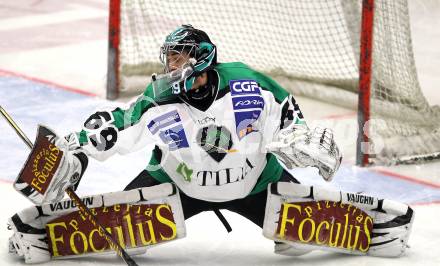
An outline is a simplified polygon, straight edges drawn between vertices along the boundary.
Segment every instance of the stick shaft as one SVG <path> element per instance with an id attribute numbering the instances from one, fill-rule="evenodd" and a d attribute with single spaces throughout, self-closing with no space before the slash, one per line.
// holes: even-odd
<path id="1" fill-rule="evenodd" d="M 120 245 L 120 244 L 116 242 L 108 231 L 99 223 L 91 212 L 89 208 L 84 204 L 78 196 L 73 190 L 72 188 L 66 188 L 66 192 L 71 199 L 76 203 L 80 211 L 89 221 L 99 232 L 105 239 L 113 250 L 130 266 L 137 266 L 136 262 L 132 259 Z"/>
<path id="2" fill-rule="evenodd" d="M 25 143 L 31 149 L 33 148 L 33 144 L 32 143 L 26 135 L 14 121 L 10 115 L 0 106 L 0 112 L 9 123 L 9 124 L 16 132 Z"/>

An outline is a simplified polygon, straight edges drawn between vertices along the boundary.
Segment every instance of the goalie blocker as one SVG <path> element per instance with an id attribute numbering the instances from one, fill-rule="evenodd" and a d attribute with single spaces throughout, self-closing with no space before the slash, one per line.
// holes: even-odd
<path id="1" fill-rule="evenodd" d="M 120 245 L 131 255 L 144 253 L 146 248 L 184 237 L 186 233 L 182 208 L 178 191 L 174 185 L 168 183 L 151 187 L 84 197 L 82 201 L 89 207 L 96 218 Z M 72 200 L 64 200 L 60 202 L 29 207 L 11 217 L 8 223 L 8 228 L 14 232 L 9 241 L 9 252 L 15 254 L 24 259 L 26 263 L 37 263 L 46 262 L 52 259 L 69 258 L 114 253 L 107 242 L 98 230 L 90 225 Z"/>
<path id="2" fill-rule="evenodd" d="M 264 237 L 280 242 L 275 248 L 275 252 L 284 255 L 301 255 L 317 249 L 360 255 L 367 255 L 385 257 L 398 257 L 405 253 L 414 217 L 414 211 L 407 205 L 387 199 L 380 199 L 363 194 L 338 191 L 332 191 L 312 186 L 282 182 L 269 184 L 265 218 L 263 228 Z"/>
<path id="3" fill-rule="evenodd" d="M 87 156 L 79 150 L 69 150 L 69 145 L 66 139 L 60 137 L 53 131 L 45 126 L 39 125 L 34 146 L 18 176 L 14 183 L 14 188 L 23 195 L 35 204 L 39 205 L 50 202 L 56 202 L 63 199 L 66 189 L 70 187 L 76 188 L 87 166 L 88 162 Z"/>

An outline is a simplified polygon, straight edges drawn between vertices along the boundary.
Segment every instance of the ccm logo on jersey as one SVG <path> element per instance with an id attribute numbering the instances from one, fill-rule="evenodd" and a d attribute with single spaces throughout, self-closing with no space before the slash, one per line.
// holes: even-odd
<path id="1" fill-rule="evenodd" d="M 233 104 L 233 108 L 236 109 L 256 109 L 254 108 L 260 109 L 264 109 L 264 100 L 259 96 L 249 96 L 245 97 L 238 97 L 232 98 Z"/>
<path id="2" fill-rule="evenodd" d="M 256 81 L 254 80 L 230 80 L 229 83 L 230 88 L 231 92 L 231 95 L 239 95 L 255 93 L 256 94 L 261 94 L 261 90 Z"/>

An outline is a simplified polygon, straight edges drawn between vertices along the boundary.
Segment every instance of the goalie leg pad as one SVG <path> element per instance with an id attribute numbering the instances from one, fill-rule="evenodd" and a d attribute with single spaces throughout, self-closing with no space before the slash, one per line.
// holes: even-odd
<path id="1" fill-rule="evenodd" d="M 409 245 L 407 245 L 414 217 L 414 211 L 409 207 L 407 213 L 397 216 L 391 216 L 388 214 L 377 212 L 373 219 L 374 221 L 372 235 L 372 240 L 367 255 L 381 257 L 398 257 L 404 254 Z"/>
<path id="2" fill-rule="evenodd" d="M 145 254 L 146 248 L 169 241 L 185 237 L 185 228 L 183 212 L 178 191 L 173 184 L 162 184 L 156 186 L 134 190 L 110 193 L 82 198 L 82 200 L 90 209 L 98 221 L 129 254 Z M 100 233 L 79 211 L 73 201 L 65 200 L 60 202 L 38 206 L 33 206 L 18 213 L 9 219 L 9 229 L 14 232 L 9 241 L 10 252 L 24 258 L 26 263 L 44 262 L 54 258 L 71 258 L 101 254 L 114 253 Z"/>
<path id="3" fill-rule="evenodd" d="M 390 257 L 401 256 L 405 252 L 414 216 L 413 210 L 405 204 L 385 199 L 380 199 L 366 195 L 339 191 L 333 191 L 306 185 L 282 182 L 269 185 L 265 217 L 263 228 L 263 234 L 268 238 L 280 242 L 291 244 L 308 249 L 319 249 L 351 254 Z"/>
<path id="4" fill-rule="evenodd" d="M 9 253 L 17 255 L 19 257 L 24 259 L 26 263 L 39 263 L 46 262 L 50 260 L 50 255 L 47 244 L 47 237 L 44 228 L 35 228 L 28 224 L 24 223 L 19 216 L 16 214 L 8 220 L 8 229 L 13 230 L 14 234 L 9 238 Z M 33 211 L 29 209 L 29 213 Z M 37 208 L 33 208 L 34 211 Z"/>

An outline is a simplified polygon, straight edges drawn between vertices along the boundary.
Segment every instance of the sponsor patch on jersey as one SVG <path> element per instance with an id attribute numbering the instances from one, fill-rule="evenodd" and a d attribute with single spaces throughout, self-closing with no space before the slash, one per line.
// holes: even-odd
<path id="1" fill-rule="evenodd" d="M 250 159 L 246 158 L 245 162 L 241 166 L 235 167 L 230 167 L 221 169 L 213 170 L 214 169 L 195 171 L 194 178 L 199 186 L 207 187 L 208 186 L 222 186 L 227 185 L 232 183 L 241 182 L 246 179 L 247 176 L 253 171 L 255 167 L 255 163 L 252 163 Z"/>
<path id="2" fill-rule="evenodd" d="M 187 139 L 181 120 L 180 116 L 176 110 L 166 113 L 155 118 L 150 121 L 147 126 L 151 133 L 154 135 L 158 133 L 159 136 L 164 143 L 168 145 L 170 150 L 175 150 L 189 146 Z"/>
<path id="3" fill-rule="evenodd" d="M 191 182 L 192 178 L 192 175 L 194 171 L 190 168 L 188 167 L 186 163 L 182 162 L 177 166 L 176 171 L 176 172 L 182 176 L 186 182 Z"/>
<path id="4" fill-rule="evenodd" d="M 183 126 L 180 124 L 173 127 L 159 132 L 159 135 L 162 140 L 165 144 L 168 144 L 170 150 L 175 150 L 186 147 L 190 147 L 189 146 L 184 130 Z"/>
<path id="5" fill-rule="evenodd" d="M 215 123 L 216 121 L 216 117 L 213 117 L 207 116 L 201 119 L 197 119 L 197 123 L 201 125 L 203 125 L 211 123 Z"/>
<path id="6" fill-rule="evenodd" d="M 258 110 L 251 110 L 253 111 L 239 112 L 235 112 L 236 129 L 237 135 L 240 140 L 247 135 L 253 132 L 257 132 L 258 130 L 253 127 L 252 125 L 259 117 L 262 111 Z"/>
<path id="7" fill-rule="evenodd" d="M 197 141 L 200 147 L 207 152 L 208 155 L 218 163 L 223 160 L 228 153 L 236 152 L 236 150 L 232 149 L 233 143 L 231 134 L 226 127 L 220 126 L 210 125 L 199 130 L 197 134 Z"/>
<path id="8" fill-rule="evenodd" d="M 258 84 L 255 80 L 230 80 L 229 83 L 231 94 L 232 96 L 239 95 L 257 94 L 261 95 L 261 90 Z"/>
<path id="9" fill-rule="evenodd" d="M 247 135 L 258 130 L 254 129 L 252 125 L 255 121 L 257 121 L 265 105 L 264 99 L 261 95 L 261 89 L 258 84 L 255 80 L 231 80 L 229 83 L 232 98 L 232 102 L 234 113 L 236 125 L 236 133 L 240 140 Z"/>
<path id="10" fill-rule="evenodd" d="M 173 124 L 181 122 L 180 116 L 176 110 L 172 111 L 164 114 L 151 120 L 149 124 L 148 123 L 148 127 L 150 131 L 153 135 L 157 133 L 159 130 L 167 127 Z"/>
<path id="11" fill-rule="evenodd" d="M 250 109 L 264 109 L 264 101 L 262 97 L 260 96 L 245 96 L 243 97 L 236 97 L 232 98 L 233 105 L 233 109 L 235 110 Z"/>

